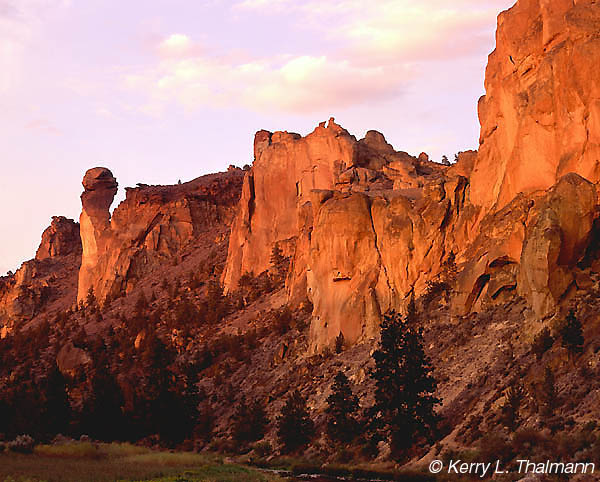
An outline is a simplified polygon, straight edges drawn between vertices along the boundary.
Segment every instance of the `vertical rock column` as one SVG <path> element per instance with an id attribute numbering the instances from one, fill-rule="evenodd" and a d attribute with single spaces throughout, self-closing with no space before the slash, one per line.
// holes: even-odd
<path id="1" fill-rule="evenodd" d="M 80 231 L 83 250 L 82 261 L 79 275 L 78 294 L 78 302 L 85 299 L 90 288 L 94 287 L 96 279 L 100 276 L 98 266 L 98 262 L 105 249 L 107 235 L 111 230 L 109 209 L 116 194 L 118 185 L 112 173 L 108 168 L 97 167 L 87 171 L 83 179 L 84 191 L 81 196 L 82 206 L 82 212 L 80 216 Z"/>

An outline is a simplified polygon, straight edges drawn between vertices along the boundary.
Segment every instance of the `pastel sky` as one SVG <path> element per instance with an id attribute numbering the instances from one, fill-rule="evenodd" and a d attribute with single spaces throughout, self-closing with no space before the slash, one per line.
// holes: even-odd
<path id="1" fill-rule="evenodd" d="M 33 257 L 43 231 L 54 215 L 79 217 L 82 174 L 89 168 L 100 165 L 111 168 L 122 188 L 138 183 L 168 184 L 251 162 L 253 134 L 259 129 L 286 130 L 307 134 L 330 115 L 360 139 L 368 129 L 380 130 L 395 148 L 416 154 L 425 150 L 434 159 L 478 146 L 477 98 L 482 94 L 486 57 L 493 49 L 497 13 L 513 5 L 514 0 L 131 0 L 0 0 L 0 274 L 18 268 L 22 261 Z"/>

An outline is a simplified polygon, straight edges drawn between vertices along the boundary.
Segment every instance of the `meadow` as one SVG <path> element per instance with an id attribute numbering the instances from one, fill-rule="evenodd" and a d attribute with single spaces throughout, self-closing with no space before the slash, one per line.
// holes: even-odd
<path id="1" fill-rule="evenodd" d="M 220 456 L 187 452 L 172 452 L 153 450 L 128 444 L 100 444 L 89 442 L 75 442 L 56 445 L 38 445 L 30 455 L 6 451 L 0 454 L 0 482 L 101 482 L 116 481 L 127 482 L 140 481 L 163 482 L 276 482 L 285 480 L 275 475 L 262 473 L 255 469 L 227 463 Z"/>

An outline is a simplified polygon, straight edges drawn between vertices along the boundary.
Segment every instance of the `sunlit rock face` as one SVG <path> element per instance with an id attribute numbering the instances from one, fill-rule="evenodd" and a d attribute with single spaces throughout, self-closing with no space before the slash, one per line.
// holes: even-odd
<path id="1" fill-rule="evenodd" d="M 458 215 L 464 204 L 468 180 L 462 174 L 470 172 L 476 152 L 463 153 L 455 166 L 449 167 L 429 162 L 425 154 L 418 158 L 394 150 L 381 133 L 370 131 L 359 141 L 330 119 L 328 126 L 324 122 L 306 137 L 285 133 L 258 132 L 255 141 L 255 162 L 245 181 L 237 216 L 232 228 L 227 264 L 223 279 L 226 289 L 233 292 L 241 275 L 247 272 L 257 274 L 269 269 L 272 249 L 277 245 L 292 259 L 286 285 L 290 303 L 299 304 L 307 299 L 312 302 L 311 349 L 317 351 L 329 345 L 341 332 L 350 344 L 376 336 L 382 312 L 402 306 L 413 291 L 422 292 L 428 279 L 433 278 L 459 238 L 463 238 L 473 227 L 459 221 Z"/>
<path id="2" fill-rule="evenodd" d="M 0 278 L 0 338 L 3 338 L 27 322 L 31 321 L 45 311 L 54 310 L 63 310 L 71 307 L 75 304 L 78 272 L 81 259 L 82 247 L 79 232 L 79 225 L 72 220 L 64 217 L 53 217 L 50 226 L 44 230 L 41 241 L 34 259 L 24 262 L 16 272 Z"/>
<path id="3" fill-rule="evenodd" d="M 61 216 L 54 216 L 50 226 L 43 232 L 41 242 L 36 254 L 36 260 L 42 260 L 59 256 L 64 256 L 73 253 L 81 253 L 82 247 L 80 238 L 79 225 L 72 220 Z"/>
<path id="4" fill-rule="evenodd" d="M 152 186 L 140 185 L 136 188 L 127 188 L 125 200 L 110 214 L 109 209 L 117 190 L 117 183 L 111 172 L 105 168 L 95 168 L 88 171 L 83 179 L 82 210 L 80 218 L 83 253 L 78 288 L 78 301 L 84 301 L 91 289 L 97 299 L 102 301 L 109 297 L 117 297 L 130 291 L 141 278 L 164 263 L 176 263 L 186 247 L 202 236 L 218 236 L 219 229 L 227 229 L 233 217 L 235 207 L 239 199 L 243 174 L 241 169 L 233 169 L 225 173 L 208 175 L 187 183 L 170 186 Z"/>
<path id="5" fill-rule="evenodd" d="M 355 153 L 356 140 L 332 120 L 326 127 L 324 122 L 305 138 L 293 133 L 260 131 L 255 135 L 254 151 L 255 161 L 252 169 L 245 177 L 239 211 L 231 232 L 229 255 L 223 281 L 227 290 L 235 289 L 239 278 L 246 272 L 260 273 L 269 267 L 272 248 L 277 242 L 286 255 L 291 254 L 299 229 L 298 224 L 299 220 L 298 207 L 309 199 L 311 191 L 315 189 L 332 189 L 341 173 L 352 166 Z"/>
<path id="6" fill-rule="evenodd" d="M 486 95 L 479 101 L 479 114 L 481 125 L 480 148 L 471 182 L 471 201 L 488 209 L 499 209 L 508 204 L 518 194 L 548 189 L 567 173 L 574 172 L 593 182 L 600 181 L 600 81 L 597 66 L 600 55 L 600 3 L 593 0 L 519 0 L 515 6 L 498 16 L 497 49 L 490 55 L 485 78 Z"/>

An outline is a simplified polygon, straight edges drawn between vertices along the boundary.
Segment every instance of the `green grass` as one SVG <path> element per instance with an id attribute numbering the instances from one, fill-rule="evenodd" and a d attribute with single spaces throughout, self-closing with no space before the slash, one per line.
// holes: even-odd
<path id="1" fill-rule="evenodd" d="M 29 455 L 6 452 L 0 454 L 0 482 L 97 482 L 120 481 L 126 482 L 139 481 L 168 482 L 238 482 L 273 482 L 284 480 L 243 466 L 222 463 L 222 458 L 216 455 L 181 452 L 156 451 L 127 444 L 96 444 L 85 442 L 59 445 L 44 445 L 36 447 L 34 453 Z"/>

